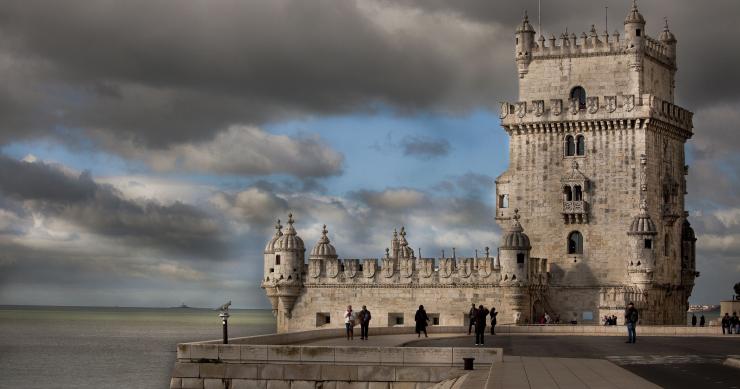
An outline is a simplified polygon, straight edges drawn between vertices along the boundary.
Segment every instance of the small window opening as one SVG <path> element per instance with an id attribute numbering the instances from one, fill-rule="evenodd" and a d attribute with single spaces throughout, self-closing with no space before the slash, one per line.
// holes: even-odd
<path id="1" fill-rule="evenodd" d="M 583 201 L 582 194 L 582 190 L 580 185 L 576 185 L 574 188 L 574 201 Z"/>
<path id="2" fill-rule="evenodd" d="M 571 232 L 568 238 L 568 254 L 583 254 L 583 238 L 580 232 L 576 231 Z"/>
<path id="3" fill-rule="evenodd" d="M 274 271 L 274 268 L 270 268 L 269 271 L 271 273 L 275 272 Z"/>
<path id="4" fill-rule="evenodd" d="M 641 29 L 636 29 L 636 36 L 639 37 L 641 36 Z"/>
<path id="5" fill-rule="evenodd" d="M 574 156 L 575 154 L 575 143 L 573 138 L 571 135 L 567 135 L 569 136 L 566 136 L 565 145 L 566 156 Z"/>
<path id="6" fill-rule="evenodd" d="M 502 194 L 500 195 L 499 196 L 499 208 L 508 208 L 509 206 L 509 195 L 507 194 Z"/>
<path id="7" fill-rule="evenodd" d="M 345 270 L 345 268 L 344 263 L 340 263 L 339 266 L 339 270 L 340 272 L 344 272 Z"/>
<path id="8" fill-rule="evenodd" d="M 517 264 L 524 264 L 524 254 L 522 253 L 518 253 L 517 256 Z"/>
<path id="9" fill-rule="evenodd" d="M 362 272 L 363 270 L 363 265 L 361 264 L 359 264 L 358 269 L 358 271 Z"/>
<path id="10" fill-rule="evenodd" d="M 280 255 L 276 255 L 275 259 L 275 263 L 276 265 L 280 265 Z"/>
<path id="11" fill-rule="evenodd" d="M 581 110 L 585 110 L 586 108 L 586 92 L 584 88 L 580 86 L 576 86 L 571 90 L 570 94 L 570 98 L 573 99 L 577 99 L 578 105 L 578 109 Z"/>
<path id="12" fill-rule="evenodd" d="M 583 135 L 580 135 L 576 137 L 576 155 L 580 156 L 584 156 L 585 154 L 585 139 Z"/>
<path id="13" fill-rule="evenodd" d="M 572 201 L 573 199 L 572 191 L 571 187 L 566 185 L 563 190 L 564 196 L 564 200 L 567 201 Z"/>
<path id="14" fill-rule="evenodd" d="M 645 239 L 644 244 L 644 248 L 647 249 L 652 249 L 652 240 L 650 239 Z"/>

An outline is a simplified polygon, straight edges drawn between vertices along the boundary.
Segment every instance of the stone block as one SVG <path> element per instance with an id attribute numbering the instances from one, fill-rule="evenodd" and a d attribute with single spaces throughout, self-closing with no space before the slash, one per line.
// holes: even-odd
<path id="1" fill-rule="evenodd" d="M 341 382 L 336 382 L 336 389 L 367 389 L 368 387 L 368 383 L 366 382 L 345 382 L 339 381 Z"/>
<path id="2" fill-rule="evenodd" d="M 172 377 L 187 378 L 199 378 L 199 364 L 195 363 L 186 363 L 176 362 L 172 372 Z"/>
<path id="3" fill-rule="evenodd" d="M 390 383 L 388 382 L 369 382 L 368 385 L 368 389 L 390 389 Z"/>
<path id="4" fill-rule="evenodd" d="M 412 382 L 392 382 L 390 386 L 391 389 L 416 389 L 416 383 Z"/>
<path id="5" fill-rule="evenodd" d="M 199 366 L 199 376 L 202 378 L 226 378 L 226 364 L 220 363 L 200 363 Z"/>
<path id="6" fill-rule="evenodd" d="M 285 365 L 277 364 L 265 364 L 260 367 L 259 371 L 259 375 L 261 379 L 272 380 L 282 380 L 283 378 Z"/>
<path id="7" fill-rule="evenodd" d="M 374 364 L 380 364 L 380 349 L 375 347 L 335 347 L 335 363 L 340 364 L 355 364 L 359 365 Z"/>
<path id="8" fill-rule="evenodd" d="M 225 383 L 223 379 L 204 379 L 204 389 L 225 389 L 226 387 Z"/>
<path id="9" fill-rule="evenodd" d="M 357 379 L 361 381 L 395 381 L 395 367 L 389 366 L 358 366 L 357 371 L 358 377 Z"/>
<path id="10" fill-rule="evenodd" d="M 177 347 L 177 358 L 178 360 L 183 359 L 183 360 L 190 359 L 190 349 L 189 345 L 185 344 L 178 344 Z"/>
<path id="11" fill-rule="evenodd" d="M 264 345 L 239 345 L 240 351 L 240 361 L 268 361 L 268 346 Z"/>
<path id="12" fill-rule="evenodd" d="M 430 375 L 429 368 L 421 366 L 405 366 L 403 367 L 397 367 L 395 372 L 396 372 L 395 380 L 398 382 L 428 382 L 430 379 Z"/>
<path id="13" fill-rule="evenodd" d="M 181 378 L 171 378 L 170 385 L 170 389 L 180 389 L 182 385 L 182 381 Z"/>
<path id="14" fill-rule="evenodd" d="M 464 363 L 463 358 L 471 357 L 475 359 L 474 364 L 490 364 L 494 362 L 498 362 L 503 361 L 503 349 L 499 348 L 453 348 L 453 361 L 455 365 L 461 365 Z"/>
<path id="15" fill-rule="evenodd" d="M 321 380 L 321 366 L 313 364 L 314 365 L 295 364 L 297 365 L 285 365 L 283 375 L 284 379 L 289 380 Z"/>
<path id="16" fill-rule="evenodd" d="M 441 348 L 403 347 L 403 365 L 452 365 L 453 361 L 453 350 L 450 348 Z"/>
<path id="17" fill-rule="evenodd" d="M 231 383 L 231 389 L 267 389 L 267 381 L 263 380 L 239 379 L 233 379 Z"/>
<path id="18" fill-rule="evenodd" d="M 255 364 L 226 364 L 226 372 L 225 374 L 226 378 L 249 379 L 255 379 L 259 378 L 259 366 Z"/>
<path id="19" fill-rule="evenodd" d="M 301 349 L 301 354 L 300 359 L 302 363 L 323 363 L 327 362 L 334 363 L 335 359 L 335 347 L 309 346 L 302 346 Z"/>
<path id="20" fill-rule="evenodd" d="M 218 345 L 219 355 L 219 359 L 223 361 L 236 361 L 240 360 L 240 356 L 241 352 L 239 345 L 228 345 L 230 344 L 225 345 L 221 344 L 223 345 Z"/>
<path id="21" fill-rule="evenodd" d="M 385 348 L 380 348 L 380 363 L 384 365 L 403 365 L 403 348 L 397 347 L 389 348 L 383 347 Z"/>
<path id="22" fill-rule="evenodd" d="M 190 358 L 193 360 L 207 359 L 210 360 L 218 360 L 218 344 L 191 344 L 190 347 Z"/>
<path id="23" fill-rule="evenodd" d="M 197 378 L 183 378 L 182 381 L 182 389 L 204 389 L 203 383 L 203 379 Z"/>
<path id="24" fill-rule="evenodd" d="M 313 381 L 292 381 L 291 384 L 291 389 L 315 389 L 317 384 Z"/>
<path id="25" fill-rule="evenodd" d="M 268 380 L 267 382 L 266 389 L 290 389 L 290 381 L 278 380 Z"/>
<path id="26" fill-rule="evenodd" d="M 299 362 L 301 357 L 301 346 L 271 346 L 267 346 L 267 361 L 279 361 L 283 362 L 288 361 L 295 362 Z"/>
<path id="27" fill-rule="evenodd" d="M 322 389 L 336 389 L 336 382 L 332 381 L 326 381 L 322 382 Z"/>
<path id="28" fill-rule="evenodd" d="M 331 365 L 321 365 L 321 380 L 328 381 L 353 381 L 358 379 L 357 366 Z"/>

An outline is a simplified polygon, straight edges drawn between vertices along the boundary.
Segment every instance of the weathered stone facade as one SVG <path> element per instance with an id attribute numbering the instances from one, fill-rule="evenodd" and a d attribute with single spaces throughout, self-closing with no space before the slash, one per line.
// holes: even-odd
<path id="1" fill-rule="evenodd" d="M 640 309 L 643 323 L 683 324 L 695 276 L 695 237 L 683 208 L 686 190 L 684 144 L 692 135 L 692 113 L 673 104 L 676 66 L 676 40 L 666 24 L 658 40 L 646 36 L 644 19 L 634 4 L 625 22 L 623 35 L 591 32 L 578 38 L 574 34 L 538 39 L 526 16 L 516 31 L 515 54 L 519 77 L 519 102 L 501 104 L 502 126 L 510 136 L 510 168 L 496 179 L 496 220 L 505 232 L 496 256 L 488 252 L 481 258 L 416 258 L 405 237 L 405 231 L 394 237 L 384 259 L 339 259 L 325 232 L 304 265 L 304 247 L 291 225 L 284 236 L 280 228 L 265 250 L 265 276 L 262 282 L 278 318 L 279 332 L 342 325 L 345 305 L 367 305 L 373 313 L 373 326 L 412 325 L 415 310 L 420 303 L 440 325 L 463 325 L 471 302 L 499 309 L 499 323 L 529 323 L 546 311 L 564 321 L 593 322 L 608 314 L 620 315 L 630 300 Z"/>

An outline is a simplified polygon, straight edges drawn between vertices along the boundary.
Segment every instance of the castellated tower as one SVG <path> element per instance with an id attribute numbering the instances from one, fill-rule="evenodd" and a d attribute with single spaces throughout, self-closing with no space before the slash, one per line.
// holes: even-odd
<path id="1" fill-rule="evenodd" d="M 625 19 L 623 32 L 598 33 L 593 25 L 588 33 L 537 36 L 526 15 L 516 30 L 514 43 L 519 83 L 518 102 L 501 104 L 502 126 L 510 137 L 510 163 L 507 171 L 497 178 L 497 221 L 504 231 L 513 216 L 512 209 L 517 208 L 531 242 L 531 255 L 549 258 L 550 282 L 545 302 L 565 320 L 590 321 L 611 313 L 619 317 L 626 304 L 633 301 L 640 310 L 642 323 L 685 324 L 688 300 L 698 273 L 695 269 L 695 238 L 684 210 L 687 168 L 683 149 L 693 130 L 692 114 L 674 103 L 675 75 L 677 68 L 677 41 L 666 22 L 656 39 L 650 37 L 646 29 L 648 25 L 634 2 Z"/>
<path id="2" fill-rule="evenodd" d="M 482 256 L 472 247 L 475 257 L 458 257 L 454 248 L 451 256 L 425 257 L 411 245 L 412 235 L 403 227 L 390 233 L 390 244 L 379 258 L 340 258 L 325 225 L 305 264 L 305 247 L 294 226 L 292 214 L 284 231 L 278 220 L 275 233 L 265 246 L 263 287 L 277 318 L 277 332 L 343 327 L 345 307 L 352 305 L 357 311 L 365 304 L 372 313 L 372 326 L 412 326 L 415 310 L 423 303 L 433 325 L 465 326 L 471 303 L 497 308 L 499 325 L 534 323 L 546 313 L 564 323 L 572 322 L 598 324 L 602 316 L 616 314 L 621 324 L 623 308 L 631 301 L 639 308 L 642 324 L 685 324 L 689 297 L 698 273 L 695 269 L 695 236 L 683 206 L 686 192 L 684 145 L 692 135 L 692 113 L 674 104 L 677 41 L 666 23 L 656 40 L 646 34 L 647 23 L 634 3 L 624 22 L 623 32 L 598 33 L 593 25 L 588 33 L 538 36 L 525 15 L 515 34 L 513 42 L 519 87 L 518 102 L 501 104 L 501 124 L 509 136 L 509 167 L 496 181 L 496 220 L 503 232 L 495 257 L 489 248 L 494 238 L 479 245 L 486 248 Z M 337 247 L 355 244 L 344 240 Z"/>

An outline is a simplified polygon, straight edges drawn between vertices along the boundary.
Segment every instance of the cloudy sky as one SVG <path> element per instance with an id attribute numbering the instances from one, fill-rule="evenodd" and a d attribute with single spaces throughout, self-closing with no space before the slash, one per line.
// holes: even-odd
<path id="1" fill-rule="evenodd" d="M 410 244 L 431 255 L 455 246 L 461 256 L 487 246 L 496 247 L 500 233 L 493 220 L 493 179 L 507 167 L 507 138 L 497 120 L 497 101 L 516 99 L 516 74 L 512 48 L 513 31 L 525 7 L 535 16 L 538 1 L 442 0 L 181 1 L 177 0 L 65 1 L 6 0 L 0 3 L 0 304 L 170 306 L 185 302 L 193 306 L 215 306 L 230 297 L 239 308 L 268 306 L 258 285 L 262 270 L 262 249 L 273 231 L 274 219 L 295 212 L 299 233 L 311 247 L 325 222 L 342 257 L 381 257 L 395 226 L 406 225 Z M 687 147 L 690 169 L 688 207 L 699 238 L 697 265 L 702 274 L 692 297 L 693 303 L 714 303 L 729 296 L 733 282 L 740 281 L 740 127 L 740 45 L 735 33 L 740 1 L 647 0 L 640 3 L 650 35 L 656 36 L 666 16 L 679 42 L 677 103 L 695 112 L 695 135 Z M 603 31 L 604 7 L 589 0 L 542 1 L 542 25 L 545 32 L 586 31 L 594 23 Z M 609 1 L 609 30 L 620 28 L 630 1 Z"/>

